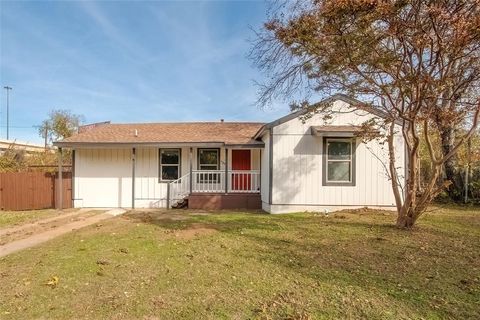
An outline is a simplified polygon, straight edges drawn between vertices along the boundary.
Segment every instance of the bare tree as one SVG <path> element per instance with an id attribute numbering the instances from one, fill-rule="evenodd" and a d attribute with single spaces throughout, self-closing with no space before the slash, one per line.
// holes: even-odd
<path id="1" fill-rule="evenodd" d="M 480 78 L 480 2 L 476 0 L 463 1 L 455 0 L 311 0 L 292 3 L 287 2 L 277 8 L 261 30 L 257 32 L 251 56 L 255 63 L 270 79 L 260 87 L 259 105 L 266 105 L 274 98 L 290 96 L 299 92 L 316 92 L 321 95 L 342 92 L 370 101 L 367 107 L 380 108 L 387 116 L 376 125 L 385 128 L 383 138 L 388 144 L 389 161 L 388 166 L 398 213 L 397 227 L 411 228 L 434 198 L 453 182 L 447 180 L 443 181 L 441 173 L 444 164 L 454 157 L 460 147 L 473 133 L 479 120 L 480 104 L 478 89 Z M 400 184 L 398 169 L 395 163 L 396 153 L 394 139 L 395 133 L 401 133 L 407 148 L 408 174 L 403 195 Z M 433 175 L 421 189 L 418 180 L 420 169 L 418 165 L 420 140 L 419 131 L 425 138 Z M 445 133 L 457 126 L 464 127 L 464 133 L 449 142 L 449 146 L 438 152 L 429 137 L 438 136 L 440 140 Z"/>

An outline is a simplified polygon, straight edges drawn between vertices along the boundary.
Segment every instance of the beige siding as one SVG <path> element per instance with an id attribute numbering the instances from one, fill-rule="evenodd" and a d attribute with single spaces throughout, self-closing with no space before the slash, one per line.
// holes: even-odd
<path id="1" fill-rule="evenodd" d="M 325 121 L 322 116 L 317 115 L 303 123 L 298 119 L 293 119 L 273 128 L 273 181 L 272 212 L 280 212 L 312 210 L 334 210 L 341 207 L 377 207 L 394 206 L 394 200 L 390 182 L 385 166 L 388 162 L 387 146 L 381 144 L 377 141 L 371 141 L 366 144 L 357 139 L 356 154 L 356 186 L 322 186 L 322 158 L 323 138 L 311 135 L 310 130 L 311 125 L 359 125 L 374 116 L 372 114 L 362 111 L 351 111 L 344 102 L 337 101 L 333 106 L 337 111 L 332 119 Z M 397 136 L 397 167 L 404 167 L 403 147 L 401 139 Z M 404 170 L 400 168 L 402 175 Z"/>

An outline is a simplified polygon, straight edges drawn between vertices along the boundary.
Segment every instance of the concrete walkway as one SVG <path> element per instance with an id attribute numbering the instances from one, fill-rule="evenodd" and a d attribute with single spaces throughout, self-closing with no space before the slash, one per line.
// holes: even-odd
<path id="1" fill-rule="evenodd" d="M 106 212 L 87 217 L 83 219 L 64 224 L 54 229 L 49 230 L 31 235 L 26 238 L 10 242 L 0 246 L 0 258 L 14 252 L 38 245 L 54 238 L 72 231 L 78 229 L 97 223 L 101 221 L 126 212 L 124 209 L 113 209 Z M 60 218 L 56 217 L 52 218 L 41 220 L 31 224 L 1 230 L 1 234 L 8 234 L 14 232 L 18 232 L 36 225 L 53 221 Z M 62 218 L 69 216 L 73 216 L 76 214 L 70 213 Z"/>

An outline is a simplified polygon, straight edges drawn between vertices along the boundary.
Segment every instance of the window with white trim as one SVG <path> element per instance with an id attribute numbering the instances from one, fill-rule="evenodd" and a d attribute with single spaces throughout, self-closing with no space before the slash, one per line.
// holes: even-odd
<path id="1" fill-rule="evenodd" d="M 159 149 L 159 164 L 160 168 L 159 172 L 160 174 L 159 181 L 169 181 L 178 179 L 180 175 L 181 161 L 181 149 L 174 149 L 168 148 L 170 149 Z"/>
<path id="2" fill-rule="evenodd" d="M 324 179 L 325 185 L 354 185 L 354 139 L 327 138 L 324 140 L 325 146 L 324 150 L 325 154 Z"/>

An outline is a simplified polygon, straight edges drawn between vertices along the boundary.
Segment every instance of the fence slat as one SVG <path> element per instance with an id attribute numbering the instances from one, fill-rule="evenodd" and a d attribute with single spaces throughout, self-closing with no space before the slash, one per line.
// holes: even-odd
<path id="1" fill-rule="evenodd" d="M 55 174 L 42 172 L 16 172 L 12 173 L 0 173 L 0 210 L 27 210 L 38 209 L 55 208 L 55 199 L 56 183 Z M 71 172 L 64 172 L 63 175 L 63 208 L 72 208 L 72 177 Z"/>

